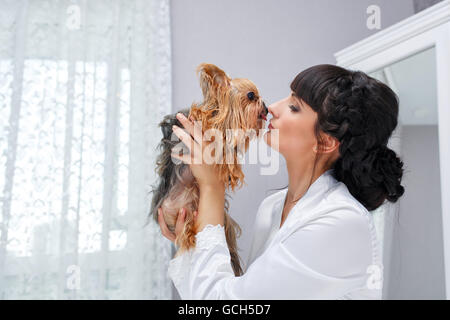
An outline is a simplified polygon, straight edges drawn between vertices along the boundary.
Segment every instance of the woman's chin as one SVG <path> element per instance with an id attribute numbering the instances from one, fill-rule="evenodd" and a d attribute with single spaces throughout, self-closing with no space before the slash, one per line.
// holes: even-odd
<path id="1" fill-rule="evenodd" d="M 271 130 L 266 130 L 268 131 L 264 132 L 263 138 L 265 143 L 270 147 L 279 153 L 277 145 L 278 147 L 278 145 L 277 141 L 276 141 L 273 141 L 274 137 L 275 139 L 276 140 L 277 136 L 278 135 L 273 135 Z"/>

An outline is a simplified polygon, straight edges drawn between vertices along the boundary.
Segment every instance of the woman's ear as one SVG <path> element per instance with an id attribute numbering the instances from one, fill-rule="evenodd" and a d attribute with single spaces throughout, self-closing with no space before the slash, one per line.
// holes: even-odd
<path id="1" fill-rule="evenodd" d="M 336 138 L 327 134 L 323 134 L 325 135 L 322 135 L 322 142 L 319 148 L 320 149 L 320 153 L 331 153 L 338 149 L 340 144 L 339 140 Z M 318 144 L 316 143 L 313 148 L 314 152 L 319 152 L 318 149 Z"/>

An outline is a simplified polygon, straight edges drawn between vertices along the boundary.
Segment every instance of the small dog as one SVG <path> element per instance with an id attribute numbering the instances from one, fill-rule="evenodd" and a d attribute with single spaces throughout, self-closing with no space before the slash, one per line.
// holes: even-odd
<path id="1" fill-rule="evenodd" d="M 203 63 L 198 66 L 196 71 L 199 78 L 204 100 L 201 104 L 193 103 L 190 109 L 185 109 L 181 111 L 187 118 L 200 124 L 203 132 L 209 129 L 216 129 L 221 132 L 223 140 L 223 155 L 231 151 L 232 161 L 227 160 L 220 163 L 214 163 L 220 178 L 226 188 L 233 191 L 244 184 L 244 177 L 238 157 L 244 155 L 248 148 L 250 140 L 256 137 L 260 137 L 260 132 L 264 125 L 268 111 L 258 92 L 257 88 L 250 80 L 241 78 L 231 79 L 223 70 L 212 64 Z M 179 248 L 178 254 L 195 246 L 196 229 L 194 212 L 198 210 L 199 200 L 200 195 L 198 186 L 188 164 L 182 163 L 175 164 L 171 156 L 174 147 L 180 143 L 178 138 L 172 134 L 172 125 L 183 126 L 176 118 L 176 114 L 165 116 L 160 125 L 163 137 L 159 145 L 160 153 L 156 162 L 156 171 L 159 176 L 159 184 L 150 191 L 153 195 L 149 217 L 153 216 L 156 222 L 158 221 L 158 208 L 162 208 L 164 221 L 173 233 L 180 208 L 186 209 L 184 230 L 176 238 L 175 243 Z M 242 275 L 242 270 L 239 258 L 236 239 L 241 235 L 241 229 L 228 213 L 229 201 L 225 199 L 225 211 L 224 228 L 231 257 L 231 263 L 236 276 Z M 230 139 L 227 129 L 232 129 L 233 134 Z M 257 135 L 241 134 L 249 131 Z"/>

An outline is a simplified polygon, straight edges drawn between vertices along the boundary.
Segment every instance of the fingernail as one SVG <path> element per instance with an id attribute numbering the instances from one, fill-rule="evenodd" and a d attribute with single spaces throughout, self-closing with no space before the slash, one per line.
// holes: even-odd
<path id="1" fill-rule="evenodd" d="M 177 113 L 177 118 L 184 118 L 184 115 L 180 113 Z"/>

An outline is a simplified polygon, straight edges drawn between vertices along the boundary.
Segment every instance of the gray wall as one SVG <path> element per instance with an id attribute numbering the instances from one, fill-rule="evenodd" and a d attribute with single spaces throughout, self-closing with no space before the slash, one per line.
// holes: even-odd
<path id="1" fill-rule="evenodd" d="M 443 240 L 439 159 L 438 133 L 437 126 L 403 126 L 401 137 L 401 153 L 405 168 L 403 183 L 406 192 L 400 201 L 399 215 L 394 220 L 394 229 L 391 256 L 391 264 L 389 268 L 389 280 L 386 299 L 445 299 L 445 277 L 443 247 Z"/>
<path id="2" fill-rule="evenodd" d="M 434 5 L 442 1 L 443 0 L 414 0 L 414 12 L 417 13 L 428 8 L 429 7 Z"/>
<path id="3" fill-rule="evenodd" d="M 200 101 L 201 94 L 195 72 L 196 66 L 203 62 L 213 63 L 224 69 L 232 77 L 246 77 L 255 82 L 261 94 L 269 104 L 283 98 L 290 93 L 289 85 L 295 75 L 304 69 L 313 65 L 326 63 L 335 64 L 334 53 L 378 31 L 366 28 L 367 6 L 375 4 L 381 7 L 381 24 L 382 30 L 414 14 L 413 0 L 317 0 L 313 1 L 301 0 L 172 0 L 171 5 L 172 30 L 173 106 L 174 111 L 187 107 L 194 101 Z M 259 203 L 267 196 L 272 193 L 271 188 L 280 188 L 287 185 L 287 176 L 283 160 L 280 159 L 280 173 L 274 176 L 260 176 L 258 165 L 244 165 L 247 186 L 235 193 L 231 202 L 230 213 L 242 227 L 243 234 L 238 240 L 241 257 L 246 261 L 253 232 L 252 223 Z"/>

